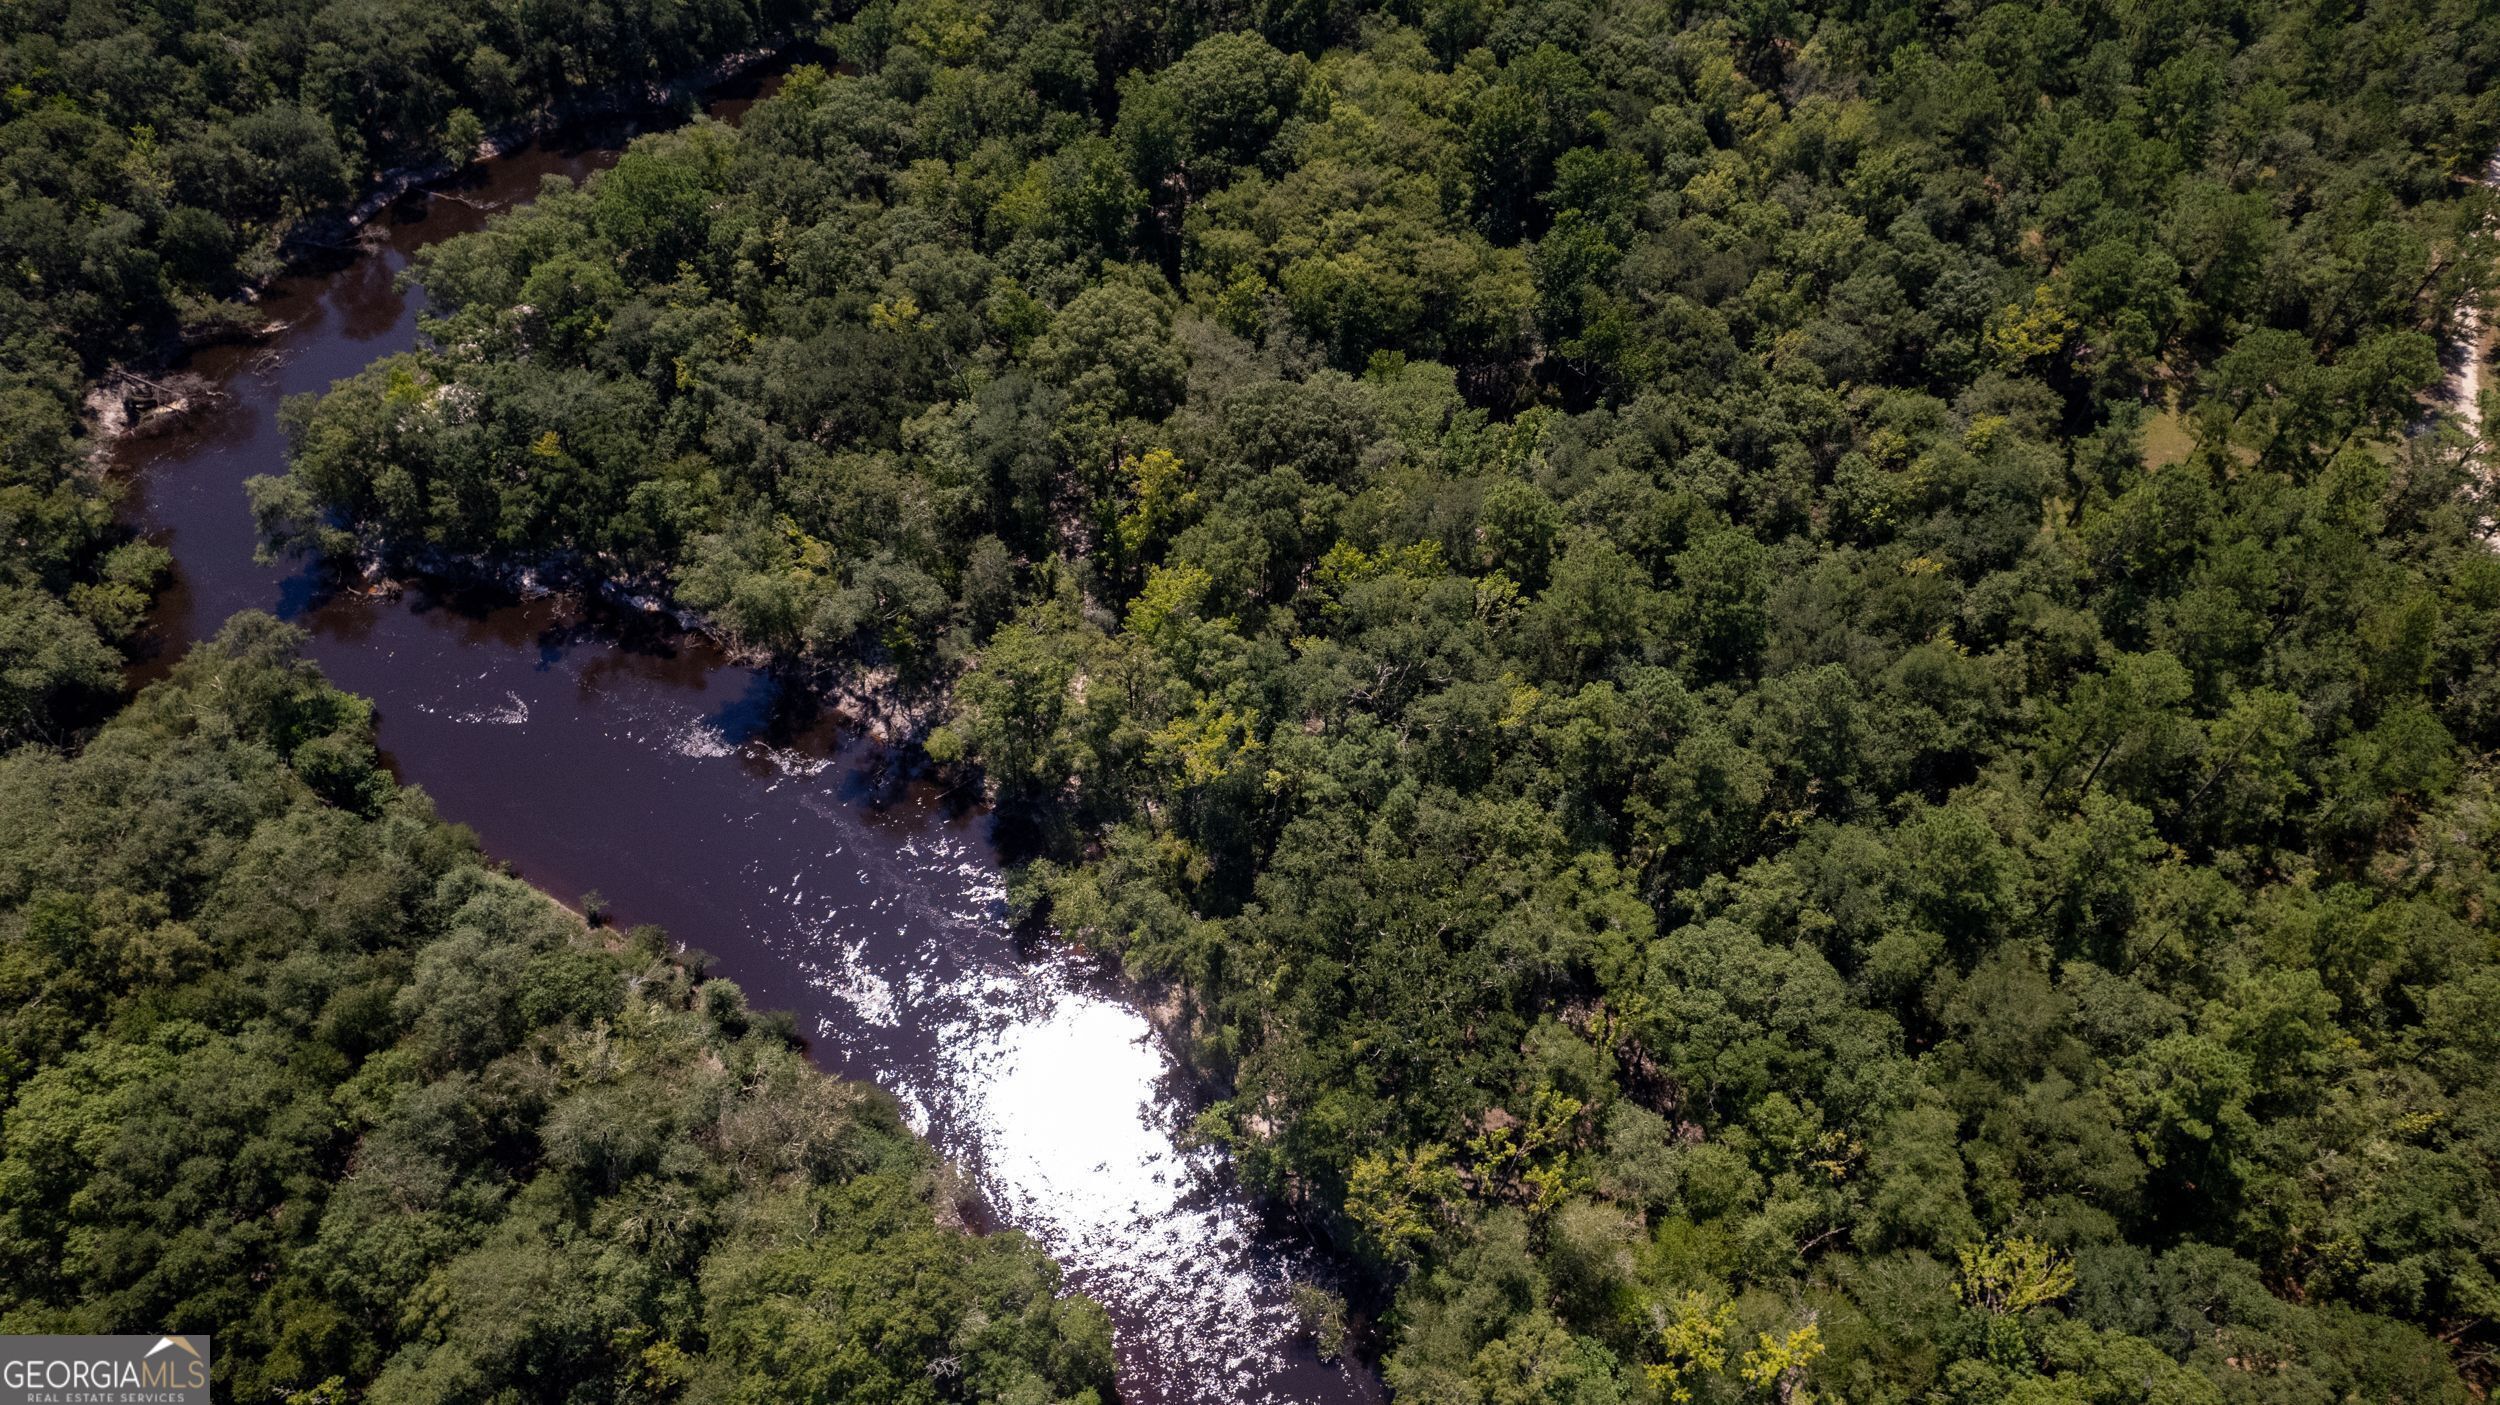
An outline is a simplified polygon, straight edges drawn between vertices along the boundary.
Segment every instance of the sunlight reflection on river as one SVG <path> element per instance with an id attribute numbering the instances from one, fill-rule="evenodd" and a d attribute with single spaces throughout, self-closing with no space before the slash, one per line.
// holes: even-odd
<path id="1" fill-rule="evenodd" d="M 688 711 L 681 694 L 647 694 L 606 677 L 586 687 L 611 738 L 675 767 L 734 768 L 755 779 L 733 828 L 749 832 L 737 888 L 770 906 L 738 904 L 748 940 L 777 954 L 807 986 L 806 1031 L 829 1067 L 874 1079 L 895 1095 L 913 1126 L 971 1175 L 997 1222 L 1030 1232 L 1067 1268 L 1072 1283 L 1112 1309 L 1128 1392 L 1136 1400 L 1290 1401 L 1367 1395 L 1368 1377 L 1316 1363 L 1290 1311 L 1289 1283 L 1324 1271 L 1262 1230 L 1218 1152 L 1183 1145 L 1191 1104 L 1162 1035 L 1085 956 L 1060 945 L 1023 953 L 1010 932 L 1004 880 L 988 847 L 985 819 L 950 818 L 928 788 L 862 779 L 883 757 L 850 755 L 817 738 L 771 745 L 755 734 L 754 708 Z M 481 679 L 423 710 L 477 732 L 527 725 L 532 710 Z M 758 846 L 751 831 L 788 829 L 776 842 Z"/>
<path id="2" fill-rule="evenodd" d="M 1035 1234 L 1098 1297 L 1119 1300 L 1126 1353 L 1154 1358 L 1157 1377 L 1193 1382 L 1212 1400 L 1276 1398 L 1259 1386 L 1279 1369 L 1294 1327 L 1285 1304 L 1284 1262 L 1251 1254 L 1256 1227 L 1223 1185 L 1220 1159 L 1179 1145 L 1172 1063 L 1157 1033 L 1136 1009 L 1093 988 L 1099 983 L 1072 952 L 1056 951 L 1004 967 L 963 959 L 996 943 L 1006 921 L 1004 882 L 960 840 L 918 835 L 890 851 L 905 864 L 915 909 L 887 945 L 852 935 L 839 907 L 813 931 L 815 956 L 802 964 L 813 985 L 840 1001 L 851 1019 L 820 1018 L 814 1036 L 836 1046 L 873 1042 L 879 1032 L 911 1026 L 933 1037 L 939 1062 L 918 1076 L 887 1080 L 917 1129 L 975 1176 L 1001 1219 Z M 793 908 L 812 906 L 794 887 Z"/>

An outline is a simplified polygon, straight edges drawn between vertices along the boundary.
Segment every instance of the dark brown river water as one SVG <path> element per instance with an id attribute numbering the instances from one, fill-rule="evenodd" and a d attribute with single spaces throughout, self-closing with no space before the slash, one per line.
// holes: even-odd
<path id="1" fill-rule="evenodd" d="M 887 1087 L 931 1142 L 974 1175 L 996 1220 L 1034 1235 L 1113 1316 L 1124 1398 L 1133 1402 L 1375 1401 L 1381 1391 L 1368 1371 L 1320 1362 L 1294 1331 L 1287 1284 L 1325 1269 L 1261 1221 L 1214 1154 L 1178 1144 L 1191 1107 L 1169 1052 L 1125 990 L 1070 952 L 1022 950 L 1008 928 L 988 815 L 940 796 L 757 671 L 730 664 L 703 642 L 568 600 L 335 595 L 305 566 L 258 567 L 242 481 L 284 467 L 277 406 L 417 343 L 422 291 L 397 286 L 412 253 L 534 196 L 545 176 L 583 177 L 613 162 L 623 130 L 530 148 L 487 165 L 446 196 L 414 199 L 369 225 L 360 255 L 273 287 L 264 307 L 289 328 L 265 343 L 199 351 L 187 366 L 223 389 L 225 400 L 173 432 L 119 446 L 133 524 L 173 549 L 180 581 L 158 611 L 159 665 L 240 609 L 267 609 L 304 626 L 330 679 L 377 702 L 380 741 L 395 769 L 533 883 L 566 898 L 597 889 L 623 922 L 655 922 L 710 954 L 758 1007 L 794 1009 L 822 1067 Z M 733 122 L 753 97 L 754 84 L 716 94 L 708 110 Z"/>

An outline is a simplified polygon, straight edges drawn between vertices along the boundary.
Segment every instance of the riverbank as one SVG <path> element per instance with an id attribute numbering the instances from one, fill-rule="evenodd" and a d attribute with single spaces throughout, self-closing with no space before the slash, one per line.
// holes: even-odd
<path id="1" fill-rule="evenodd" d="M 890 661 L 871 658 L 795 661 L 732 638 L 709 617 L 676 601 L 662 579 L 604 571 L 578 561 L 499 562 L 482 557 L 424 554 L 393 563 L 370 551 L 333 567 L 357 594 L 370 598 L 396 598 L 413 589 L 504 592 L 519 600 L 558 599 L 651 621 L 700 640 L 727 663 L 789 676 L 865 739 L 882 747 L 915 747 L 945 715 L 949 690 L 942 679 L 910 680 Z"/>
<path id="2" fill-rule="evenodd" d="M 737 51 L 699 68 L 664 79 L 648 79 L 569 96 L 484 133 L 469 159 L 456 162 L 446 156 L 400 162 L 376 173 L 353 202 L 305 215 L 271 241 L 277 266 L 241 286 L 228 301 L 184 319 L 140 361 L 110 367 L 88 387 L 83 398 L 89 455 L 96 458 L 126 436 L 158 433 L 214 403 L 211 389 L 172 370 L 189 354 L 225 343 L 263 343 L 286 330 L 286 320 L 253 314 L 275 283 L 325 260 L 357 252 L 357 241 L 373 219 L 415 193 L 451 185 L 480 161 L 496 160 L 562 133 L 604 122 L 638 120 L 678 112 L 707 92 L 726 86 L 808 46 L 797 35 L 786 35 L 773 42 Z"/>
<path id="3" fill-rule="evenodd" d="M 544 138 L 584 124 L 662 112 L 690 103 L 707 91 L 721 86 L 790 51 L 796 40 L 786 36 L 778 42 L 732 53 L 705 67 L 662 80 L 647 80 L 565 99 L 526 118 L 486 133 L 474 150 L 471 161 L 495 159 Z M 338 218 L 344 224 L 340 232 L 353 234 L 386 208 L 418 189 L 445 184 L 472 164 L 440 158 L 430 162 L 406 164 L 383 172 L 364 198 Z M 306 246 L 309 253 L 336 243 L 319 237 L 320 220 L 302 222 L 285 241 Z"/>

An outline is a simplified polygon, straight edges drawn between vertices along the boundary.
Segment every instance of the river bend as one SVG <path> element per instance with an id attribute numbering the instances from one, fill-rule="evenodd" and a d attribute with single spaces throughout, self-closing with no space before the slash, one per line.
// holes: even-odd
<path id="1" fill-rule="evenodd" d="M 528 879 L 564 898 L 598 890 L 623 922 L 656 922 L 710 954 L 758 1007 L 794 1009 L 822 1067 L 890 1089 L 920 1131 L 972 1176 L 995 1220 L 1032 1233 L 1113 1314 L 1123 1396 L 1132 1402 L 1374 1401 L 1380 1389 L 1368 1371 L 1321 1362 L 1295 1332 L 1287 1285 L 1318 1266 L 1262 1223 L 1214 1154 L 1181 1146 L 1189 1102 L 1170 1053 L 1126 991 L 1065 950 L 1022 951 L 1009 930 L 987 816 L 894 769 L 893 759 L 820 720 L 765 673 L 732 664 L 703 642 L 561 598 L 469 600 L 416 591 L 390 601 L 329 592 L 309 568 L 256 566 L 243 480 L 284 467 L 278 405 L 415 344 L 422 291 L 397 286 L 412 253 L 532 196 L 550 174 L 579 179 L 613 161 L 620 132 L 575 144 L 534 146 L 485 165 L 446 196 L 409 200 L 369 224 L 356 257 L 279 282 L 262 304 L 287 330 L 261 344 L 207 348 L 189 362 L 222 398 L 172 431 L 115 446 L 133 525 L 173 549 L 179 581 L 158 608 L 156 666 L 240 609 L 269 609 L 311 630 L 311 655 L 336 683 L 377 703 L 380 742 L 393 767 Z M 714 114 L 735 121 L 751 92 L 715 95 Z"/>

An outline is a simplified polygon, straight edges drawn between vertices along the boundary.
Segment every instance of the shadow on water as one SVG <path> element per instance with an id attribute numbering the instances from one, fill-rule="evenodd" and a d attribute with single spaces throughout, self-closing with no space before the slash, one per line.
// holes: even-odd
<path id="1" fill-rule="evenodd" d="M 583 178 L 613 162 L 622 132 L 532 147 L 471 171 L 446 194 L 403 201 L 366 228 L 354 257 L 279 281 L 261 303 L 287 330 L 262 345 L 203 348 L 188 364 L 227 398 L 175 432 L 118 446 L 131 524 L 173 549 L 180 578 L 153 616 L 160 647 L 133 672 L 149 677 L 239 609 L 273 609 L 308 629 L 310 654 L 339 685 L 376 701 L 379 741 L 394 772 L 480 836 L 486 850 L 560 898 L 599 889 L 622 922 L 654 922 L 710 953 L 760 1008 L 793 1010 L 815 1060 L 831 1072 L 876 1081 L 982 1191 L 986 1221 L 1031 1232 L 1111 1314 L 1128 1401 L 1375 1401 L 1380 1387 L 1370 1372 L 1319 1361 L 1294 1327 L 1288 1284 L 1326 1274 L 1325 1264 L 1263 1222 L 1216 1152 L 1184 1144 L 1193 1102 L 1169 1052 L 1126 988 L 1080 951 L 1019 937 L 1008 920 L 995 819 L 965 794 L 936 786 L 907 758 L 857 741 L 810 693 L 635 611 L 487 586 L 431 586 L 380 599 L 301 564 L 257 565 L 243 480 L 284 468 L 278 405 L 416 344 L 422 290 L 400 285 L 414 252 L 536 195 L 546 177 Z M 772 84 L 765 76 L 711 110 L 734 115 Z"/>

